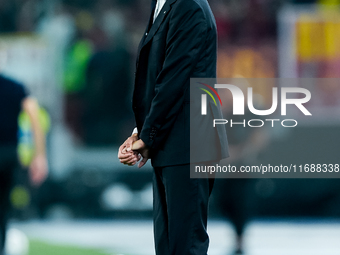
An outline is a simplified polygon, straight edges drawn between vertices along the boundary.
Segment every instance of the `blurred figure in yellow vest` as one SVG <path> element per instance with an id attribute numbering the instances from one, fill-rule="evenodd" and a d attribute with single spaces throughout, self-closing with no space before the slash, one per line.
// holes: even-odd
<path id="1" fill-rule="evenodd" d="M 29 168 L 29 174 L 32 184 L 38 186 L 45 180 L 48 172 L 48 166 L 45 147 L 45 136 L 39 121 L 39 106 L 35 99 L 30 98 L 24 86 L 13 80 L 0 74 L 0 255 L 4 255 L 4 251 L 8 214 L 10 207 L 9 197 L 13 182 L 14 171 L 18 165 L 17 147 L 18 143 L 18 118 L 19 114 L 22 110 L 26 112 L 30 119 L 34 138 L 34 143 L 35 151 L 34 156 Z"/>

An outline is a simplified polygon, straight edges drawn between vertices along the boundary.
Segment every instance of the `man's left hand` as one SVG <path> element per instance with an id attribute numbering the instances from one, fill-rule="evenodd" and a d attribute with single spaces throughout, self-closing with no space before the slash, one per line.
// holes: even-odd
<path id="1" fill-rule="evenodd" d="M 148 160 L 149 158 L 149 150 L 145 144 L 141 139 L 138 140 L 133 143 L 131 150 L 132 149 L 134 151 L 138 151 L 142 156 L 143 158 L 139 163 L 138 167 L 140 168 L 144 166 Z"/>

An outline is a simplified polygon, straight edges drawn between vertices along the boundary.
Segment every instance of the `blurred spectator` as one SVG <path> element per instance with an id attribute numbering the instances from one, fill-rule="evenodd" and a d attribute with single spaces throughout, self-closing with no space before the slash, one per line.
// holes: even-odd
<path id="1" fill-rule="evenodd" d="M 124 47 L 119 46 L 109 50 L 97 51 L 92 57 L 87 68 L 87 80 L 85 90 L 80 94 L 84 103 L 84 112 L 82 120 L 84 132 L 84 140 L 87 145 L 100 145 L 102 146 L 115 144 L 120 141 L 122 135 L 127 134 L 126 122 L 128 119 L 126 113 L 131 111 L 125 96 L 121 95 L 129 95 L 130 87 L 130 56 Z"/>
<path id="2" fill-rule="evenodd" d="M 236 255 L 243 254 L 243 248 L 244 232 L 246 225 L 252 216 L 253 208 L 252 203 L 254 200 L 252 194 L 252 187 L 254 183 L 254 179 L 250 178 L 241 178 L 230 177 L 232 178 L 221 179 L 217 179 L 215 190 L 217 206 L 224 217 L 228 218 L 233 225 L 236 233 L 236 248 L 234 254 Z M 243 165 L 253 165 L 255 164 L 260 153 L 263 151 L 267 144 L 268 139 L 264 129 L 262 128 L 252 128 L 248 126 L 237 125 L 233 127 L 227 126 L 228 142 L 229 143 L 230 157 L 227 161 L 238 169 Z M 226 90 L 218 92 L 219 93 L 223 102 L 224 102 L 222 110 L 224 118 L 237 123 L 241 123 L 245 120 L 254 119 L 254 116 L 247 108 L 245 115 L 232 115 L 232 102 L 231 93 Z M 254 101 L 257 105 L 261 104 L 260 100 L 256 100 L 256 96 L 254 94 Z M 243 90 L 245 94 L 246 88 L 244 85 Z M 257 115 L 255 118 L 260 118 Z"/>
<path id="3" fill-rule="evenodd" d="M 91 57 L 93 53 L 93 48 L 91 42 L 87 40 L 81 39 L 73 44 L 71 48 L 68 52 L 65 59 L 64 82 L 65 102 L 65 118 L 66 122 L 74 133 L 78 136 L 81 136 L 82 132 L 81 121 L 81 115 L 83 111 L 83 103 L 80 97 L 80 92 L 85 89 L 86 83 L 86 78 L 87 67 L 89 63 Z"/>
<path id="4" fill-rule="evenodd" d="M 127 135 L 126 122 L 130 120 L 126 113 L 131 112 L 128 100 L 128 96 L 131 88 L 130 57 L 126 42 L 127 37 L 124 27 L 124 19 L 116 10 L 110 1 L 99 1 L 91 12 L 83 10 L 77 12 L 75 20 L 77 31 L 76 36 L 68 51 L 65 63 L 64 80 L 64 89 L 66 93 L 66 110 L 65 115 L 67 123 L 76 136 L 78 138 L 87 145 L 96 146 L 108 146 L 113 145 L 119 142 L 121 135 Z"/>
<path id="5" fill-rule="evenodd" d="M 30 166 L 30 176 L 31 180 L 34 185 L 40 185 L 46 178 L 48 169 L 45 148 L 45 137 L 38 118 L 38 105 L 36 101 L 28 96 L 28 94 L 22 85 L 4 76 L 0 75 L 0 255 L 3 255 L 4 249 L 7 223 L 10 204 L 9 199 L 10 192 L 13 185 L 13 180 L 14 172 L 18 164 L 17 156 L 18 132 L 18 117 L 21 109 L 27 113 L 30 119 L 34 135 L 35 149 L 35 155 Z"/>

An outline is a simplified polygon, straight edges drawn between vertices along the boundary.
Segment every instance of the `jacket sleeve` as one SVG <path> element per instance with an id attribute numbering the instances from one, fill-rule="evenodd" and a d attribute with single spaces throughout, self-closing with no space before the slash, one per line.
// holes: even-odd
<path id="1" fill-rule="evenodd" d="M 172 127 L 180 110 L 184 102 L 185 91 L 189 89 L 190 82 L 190 78 L 201 54 L 204 49 L 207 30 L 207 25 L 203 11 L 194 1 L 184 1 L 183 7 L 179 5 L 173 9 L 171 14 L 167 36 L 165 58 L 162 69 L 157 78 L 155 88 L 155 95 L 152 101 L 150 110 L 139 136 L 143 141 L 151 150 L 155 150 L 163 143 Z"/>

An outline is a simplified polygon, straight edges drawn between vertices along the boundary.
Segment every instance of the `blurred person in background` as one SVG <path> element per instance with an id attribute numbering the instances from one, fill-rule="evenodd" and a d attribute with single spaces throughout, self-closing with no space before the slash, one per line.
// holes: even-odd
<path id="1" fill-rule="evenodd" d="M 133 101 L 133 106 L 137 127 L 132 135 L 119 149 L 118 157 L 123 164 L 134 165 L 142 157 L 139 167 L 144 166 L 150 157 L 154 170 L 154 179 L 153 183 L 154 197 L 154 236 L 156 255 L 206 255 L 209 244 L 209 238 L 206 229 L 207 225 L 208 201 L 215 180 L 205 177 L 197 179 L 190 177 L 190 107 L 190 77 L 216 78 L 217 36 L 215 20 L 207 0 L 177 0 L 157 1 L 153 0 L 152 5 L 152 12 L 149 23 L 139 47 L 137 60 Z M 200 160 L 202 165 L 211 165 L 228 156 L 226 132 L 218 132 L 214 129 L 212 139 L 201 137 L 197 138 L 199 142 L 218 143 L 219 151 L 215 153 L 207 152 Z M 205 130 L 210 128 L 202 126 Z"/>
<path id="2" fill-rule="evenodd" d="M 248 222 L 254 215 L 254 189 L 255 179 L 251 178 L 232 178 L 218 179 L 215 184 L 215 199 L 216 205 L 223 217 L 227 218 L 232 224 L 236 233 L 236 245 L 233 255 L 239 255 L 244 254 L 244 233 Z M 239 169 L 242 165 L 256 165 L 259 155 L 266 147 L 268 142 L 268 138 L 265 130 L 261 128 L 252 128 L 248 126 L 243 127 L 239 126 L 231 127 L 227 124 L 227 130 L 230 154 L 230 158 L 225 161 Z M 223 117 L 228 120 L 231 119 L 236 123 L 241 123 L 246 119 L 259 119 L 259 117 L 250 112 L 247 106 L 246 108 L 245 115 L 233 115 L 232 110 L 233 110 L 232 103 L 233 103 L 232 94 L 226 90 L 219 90 L 219 95 L 224 103 L 222 109 Z M 264 107 L 260 96 L 255 94 L 254 99 L 255 105 L 259 108 Z M 246 94 L 247 86 L 239 86 Z"/>
<path id="3" fill-rule="evenodd" d="M 6 231 L 10 207 L 9 197 L 13 183 L 14 172 L 18 165 L 17 149 L 18 139 L 18 118 L 19 114 L 22 110 L 26 112 L 30 119 L 34 136 L 35 154 L 29 169 L 29 174 L 32 184 L 36 186 L 40 185 L 47 178 L 48 168 L 45 147 L 45 136 L 39 122 L 38 114 L 39 106 L 35 99 L 29 97 L 23 85 L 0 74 L 0 255 L 4 255 L 4 251 L 6 236 Z"/>
<path id="4" fill-rule="evenodd" d="M 64 87 L 66 95 L 65 115 L 67 124 L 78 138 L 87 146 L 98 147 L 102 147 L 115 145 L 119 142 L 117 138 L 129 136 L 130 132 L 127 127 L 133 123 L 130 117 L 132 115 L 126 113 L 132 109 L 129 106 L 130 101 L 127 96 L 130 92 L 131 84 L 131 57 L 128 51 L 126 40 L 127 34 L 124 28 L 124 19 L 114 11 L 114 6 L 112 6 L 106 1 L 99 1 L 92 12 L 82 10 L 78 12 L 75 19 L 76 27 L 76 35 L 67 53 L 65 64 L 64 79 Z"/>

